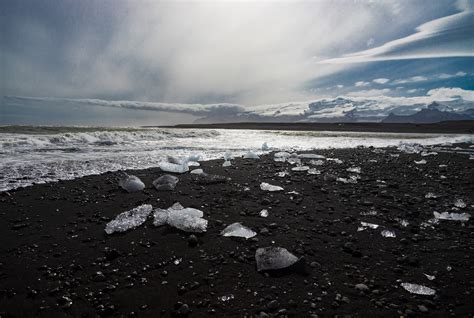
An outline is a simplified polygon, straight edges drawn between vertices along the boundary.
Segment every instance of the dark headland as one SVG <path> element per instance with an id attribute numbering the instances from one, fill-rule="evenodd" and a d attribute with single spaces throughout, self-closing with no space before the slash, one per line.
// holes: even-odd
<path id="1" fill-rule="evenodd" d="M 466 120 L 462 121 L 446 121 L 437 123 L 421 124 L 399 123 L 264 123 L 260 122 L 256 123 L 252 122 L 232 123 L 200 124 L 183 124 L 172 126 L 161 126 L 159 127 L 174 128 L 210 129 L 243 129 L 266 130 L 312 131 L 339 131 L 362 132 L 380 132 L 403 133 L 443 133 L 470 134 L 474 133 L 474 120 Z"/>
<path id="2" fill-rule="evenodd" d="M 0 317 L 11 317 L 368 317 L 471 317 L 474 312 L 474 252 L 472 219 L 466 222 L 444 221 L 423 227 L 423 223 L 433 218 L 433 212 L 473 213 L 474 183 L 474 163 L 466 152 L 473 149 L 466 144 L 449 146 L 458 153 L 440 152 L 436 155 L 405 154 L 394 148 L 376 150 L 371 148 L 319 150 L 313 153 L 340 159 L 343 163 L 328 161 L 317 167 L 321 175 L 292 171 L 290 163 L 274 162 L 271 154 L 256 160 L 234 159 L 232 167 L 222 168 L 222 160 L 202 162 L 203 171 L 231 178 L 225 183 L 203 185 L 196 183 L 192 174 L 182 174 L 175 191 L 157 192 L 151 182 L 164 173 L 158 168 L 128 172 L 142 179 L 147 187 L 140 193 L 127 193 L 117 186 L 117 172 L 52 183 L 37 185 L 0 194 Z M 190 235 L 168 227 L 154 227 L 151 220 L 127 233 L 107 235 L 104 231 L 105 225 L 118 214 L 145 203 L 157 208 L 167 208 L 176 202 L 203 210 L 209 223 L 207 232 L 197 235 L 197 241 L 189 239 Z M 255 252 L 258 247 L 282 246 L 303 260 L 305 267 L 276 273 L 260 273 L 256 271 Z M 240 222 L 256 231 L 258 236 L 248 239 L 220 237 L 221 229 L 234 222 Z M 414 295 L 400 286 L 406 282 L 426 286 L 435 290 L 435 295 Z M 350 167 L 361 167 L 360 178 L 356 184 L 336 182 L 334 176 L 348 178 Z M 260 189 L 261 182 L 282 186 L 286 191 L 266 192 Z M 362 221 L 381 225 L 378 229 L 357 230 Z M 381 230 L 392 230 L 397 237 L 382 237 Z M 289 170 L 290 176 L 278 177 L 276 172 Z M 267 219 L 258 215 L 263 208 L 269 211 Z M 459 199 L 466 203 L 463 208 L 454 205 Z"/>

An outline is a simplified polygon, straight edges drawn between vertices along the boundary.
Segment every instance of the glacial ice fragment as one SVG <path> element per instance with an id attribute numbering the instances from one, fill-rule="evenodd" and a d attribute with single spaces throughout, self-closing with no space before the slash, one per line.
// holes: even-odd
<path id="1" fill-rule="evenodd" d="M 376 224 L 365 222 L 360 222 L 362 227 L 367 228 L 373 229 L 377 229 L 379 226 L 380 225 Z"/>
<path id="2" fill-rule="evenodd" d="M 326 157 L 322 155 L 314 154 L 308 153 L 310 154 L 301 154 L 300 153 L 299 158 L 304 159 L 325 159 Z"/>
<path id="3" fill-rule="evenodd" d="M 264 248 L 258 248 L 256 251 L 255 256 L 257 264 L 257 271 L 276 270 L 286 268 L 294 264 L 298 261 L 298 258 L 286 249 L 281 247 L 266 247 Z"/>
<path id="4" fill-rule="evenodd" d="M 222 167 L 227 167 L 232 165 L 230 161 L 229 160 L 225 160 L 223 164 L 222 163 Z"/>
<path id="5" fill-rule="evenodd" d="M 260 185 L 261 190 L 266 191 L 274 192 L 275 191 L 280 191 L 285 190 L 282 187 L 273 185 L 263 182 Z"/>
<path id="6" fill-rule="evenodd" d="M 187 162 L 183 162 L 182 164 L 178 164 L 167 162 L 163 162 L 158 165 L 160 169 L 167 172 L 176 173 L 184 173 L 190 170 Z"/>
<path id="7" fill-rule="evenodd" d="M 229 295 L 225 295 L 223 296 L 217 297 L 219 301 L 224 302 L 224 303 L 229 301 L 233 299 L 234 299 L 234 295 L 232 294 L 227 294 Z"/>
<path id="8" fill-rule="evenodd" d="M 413 162 L 418 165 L 425 164 L 427 163 L 427 161 L 423 159 L 422 160 L 416 161 Z"/>
<path id="9" fill-rule="evenodd" d="M 174 190 L 179 180 L 176 176 L 166 174 L 162 176 L 153 181 L 153 186 L 159 191 L 170 191 Z"/>
<path id="10" fill-rule="evenodd" d="M 440 213 L 436 212 L 433 212 L 435 219 L 447 220 L 452 221 L 463 221 L 461 222 L 467 221 L 470 219 L 471 215 L 467 213 L 454 213 L 444 212 Z"/>
<path id="11" fill-rule="evenodd" d="M 423 151 L 420 155 L 424 157 L 429 156 L 435 156 L 439 154 L 436 152 L 430 152 Z"/>
<path id="12" fill-rule="evenodd" d="M 128 192 L 137 192 L 141 191 L 145 188 L 145 184 L 137 177 L 133 175 L 129 176 L 130 175 L 126 175 L 120 179 L 119 182 L 119 186 L 121 187 Z"/>
<path id="13" fill-rule="evenodd" d="M 270 148 L 267 143 L 268 142 L 264 142 L 262 145 L 261 149 L 263 150 L 261 151 L 268 151 Z"/>
<path id="14" fill-rule="evenodd" d="M 401 285 L 404 289 L 413 294 L 422 295 L 433 295 L 437 292 L 434 289 L 424 286 L 416 284 L 408 283 L 401 283 Z"/>
<path id="15" fill-rule="evenodd" d="M 167 158 L 167 162 L 170 163 L 179 165 L 182 164 L 182 159 L 172 156 L 168 155 Z"/>
<path id="16" fill-rule="evenodd" d="M 203 212 L 200 210 L 192 208 L 184 208 L 180 203 L 176 203 L 168 209 L 156 209 L 153 215 L 154 216 L 154 220 L 153 224 L 156 226 L 161 226 L 167 224 L 180 230 L 187 232 L 206 232 L 207 228 L 208 221 L 203 218 Z"/>
<path id="17" fill-rule="evenodd" d="M 252 151 L 248 151 L 244 156 L 243 158 L 246 159 L 260 159 L 260 158 L 256 153 Z"/>
<path id="18" fill-rule="evenodd" d="M 361 168 L 359 167 L 351 167 L 345 170 L 352 173 L 356 173 L 360 174 L 361 172 Z"/>
<path id="19" fill-rule="evenodd" d="M 351 176 L 348 178 L 344 178 L 340 177 L 336 179 L 337 182 L 341 182 L 347 184 L 355 184 L 357 183 L 357 179 L 359 179 L 355 176 Z"/>
<path id="20" fill-rule="evenodd" d="M 233 223 L 225 228 L 225 229 L 221 231 L 221 235 L 225 237 L 243 237 L 247 239 L 255 236 L 256 232 L 252 231 L 250 228 L 246 227 L 239 223 Z"/>
<path id="21" fill-rule="evenodd" d="M 152 210 L 152 206 L 148 204 L 143 204 L 131 210 L 121 213 L 113 220 L 106 224 L 105 232 L 108 234 L 111 234 L 115 232 L 124 232 L 131 229 L 135 228 L 143 224 L 146 220 L 150 214 Z"/>
<path id="22" fill-rule="evenodd" d="M 290 170 L 295 171 L 306 171 L 310 169 L 309 166 L 297 166 L 295 167 L 294 167 Z"/>
<path id="23" fill-rule="evenodd" d="M 317 175 L 321 174 L 321 171 L 318 170 L 314 168 L 312 168 L 308 170 L 307 173 L 311 175 Z"/>
<path id="24" fill-rule="evenodd" d="M 326 158 L 327 161 L 330 161 L 334 162 L 338 164 L 342 164 L 343 162 L 343 161 L 337 158 Z"/>
<path id="25" fill-rule="evenodd" d="M 438 196 L 431 192 L 430 192 L 426 194 L 425 197 L 426 198 L 431 198 L 429 199 L 433 198 L 437 198 Z"/>
<path id="26" fill-rule="evenodd" d="M 309 164 L 313 165 L 318 166 L 324 165 L 324 161 L 322 160 L 311 160 L 310 159 Z"/>
<path id="27" fill-rule="evenodd" d="M 197 175 L 202 174 L 204 173 L 203 169 L 195 169 L 189 172 L 192 174 L 199 174 Z"/>
<path id="28" fill-rule="evenodd" d="M 434 275 L 430 275 L 425 273 L 424 274 L 429 281 L 430 279 L 430 281 L 435 279 L 435 276 Z"/>
<path id="29" fill-rule="evenodd" d="M 289 158 L 291 154 L 287 152 L 276 152 L 274 155 L 274 161 L 279 162 L 284 162 Z"/>
<path id="30" fill-rule="evenodd" d="M 382 236 L 384 237 L 391 238 L 395 238 L 396 236 L 395 232 L 387 230 L 383 230 L 381 233 Z"/>
<path id="31" fill-rule="evenodd" d="M 266 217 L 264 218 L 268 217 L 268 210 L 264 209 L 262 210 L 261 210 L 259 214 L 261 217 Z"/>
<path id="32" fill-rule="evenodd" d="M 419 144 L 413 143 L 407 143 L 401 142 L 397 148 L 399 151 L 411 154 L 416 153 L 420 153 L 422 150 L 423 152 L 423 146 Z"/>
<path id="33" fill-rule="evenodd" d="M 465 202 L 461 199 L 457 199 L 456 201 L 455 199 L 454 206 L 461 209 L 462 209 L 466 207 L 467 206 Z"/>

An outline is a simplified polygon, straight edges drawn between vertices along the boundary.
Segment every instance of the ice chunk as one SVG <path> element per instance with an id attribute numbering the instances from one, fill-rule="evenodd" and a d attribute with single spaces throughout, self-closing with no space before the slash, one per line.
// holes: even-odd
<path id="1" fill-rule="evenodd" d="M 376 229 L 380 226 L 377 224 L 376 224 L 365 222 L 361 222 L 361 226 L 364 227 L 372 229 Z"/>
<path id="2" fill-rule="evenodd" d="M 438 196 L 431 192 L 430 192 L 426 194 L 425 197 L 426 198 L 437 198 Z"/>
<path id="3" fill-rule="evenodd" d="M 436 152 L 430 152 L 423 151 L 420 155 L 424 157 L 427 156 L 435 156 L 439 154 Z"/>
<path id="4" fill-rule="evenodd" d="M 356 173 L 360 174 L 361 172 L 361 168 L 359 167 L 351 167 L 345 170 L 352 173 Z"/>
<path id="5" fill-rule="evenodd" d="M 290 170 L 295 171 L 306 171 L 310 169 L 309 166 L 297 166 L 295 167 L 294 167 Z"/>
<path id="6" fill-rule="evenodd" d="M 176 176 L 166 174 L 162 176 L 153 181 L 153 185 L 157 190 L 162 191 L 169 191 L 174 190 L 179 180 Z"/>
<path id="7" fill-rule="evenodd" d="M 422 150 L 423 152 L 423 146 L 419 144 L 413 143 L 405 143 L 401 142 L 398 147 L 398 150 L 402 152 L 409 153 L 420 153 Z"/>
<path id="8" fill-rule="evenodd" d="M 133 175 L 129 176 L 130 175 L 124 175 L 119 181 L 119 186 L 121 187 L 128 192 L 137 192 L 141 191 L 145 188 L 145 184 L 137 177 Z"/>
<path id="9" fill-rule="evenodd" d="M 276 152 L 274 155 L 274 161 L 280 162 L 284 162 L 289 158 L 291 154 L 287 152 Z"/>
<path id="10" fill-rule="evenodd" d="M 167 172 L 176 173 L 184 173 L 188 171 L 189 171 L 188 163 L 186 162 L 180 163 L 182 164 L 178 164 L 167 162 L 163 162 L 158 165 L 160 169 Z"/>
<path id="11" fill-rule="evenodd" d="M 343 161 L 337 158 L 326 158 L 327 161 L 330 161 L 334 162 L 338 164 L 342 164 L 343 162 Z"/>
<path id="12" fill-rule="evenodd" d="M 308 170 L 307 173 L 313 175 L 317 175 L 321 174 L 321 171 L 318 170 L 314 168 L 312 168 Z"/>
<path id="13" fill-rule="evenodd" d="M 261 151 L 268 151 L 270 148 L 267 143 L 268 142 L 264 142 L 262 145 L 261 149 L 263 150 Z"/>
<path id="14" fill-rule="evenodd" d="M 285 190 L 282 187 L 268 184 L 269 183 L 262 182 L 260 185 L 261 190 L 266 191 L 274 192 L 275 191 L 280 191 Z"/>
<path id="15" fill-rule="evenodd" d="M 456 201 L 455 199 L 454 206 L 461 209 L 462 209 L 466 207 L 467 206 L 465 202 L 461 199 L 457 199 Z"/>
<path id="16" fill-rule="evenodd" d="M 264 218 L 268 217 L 269 213 L 268 214 L 268 210 L 264 209 L 262 210 L 261 210 L 259 214 L 261 217 L 266 217 Z"/>
<path id="17" fill-rule="evenodd" d="M 257 264 L 257 271 L 276 270 L 286 268 L 294 264 L 298 261 L 298 258 L 286 249 L 281 247 L 267 247 L 263 248 L 257 248 L 255 256 Z"/>
<path id="18" fill-rule="evenodd" d="M 243 158 L 246 159 L 260 159 L 258 155 L 254 152 L 252 151 L 248 151 L 244 156 Z"/>
<path id="19" fill-rule="evenodd" d="M 280 177 L 284 177 L 289 174 L 287 173 L 289 172 L 284 171 L 280 171 L 282 172 L 278 172 L 277 175 Z"/>
<path id="20" fill-rule="evenodd" d="M 232 165 L 230 161 L 229 160 L 225 160 L 223 164 L 222 163 L 222 167 L 228 167 Z"/>
<path id="21" fill-rule="evenodd" d="M 222 236 L 227 237 L 243 237 L 247 239 L 255 236 L 256 232 L 252 231 L 250 228 L 246 227 L 239 223 L 233 223 L 225 228 L 221 233 Z"/>
<path id="22" fill-rule="evenodd" d="M 429 275 L 425 273 L 424 274 L 429 281 L 430 279 L 430 281 L 435 279 L 435 276 L 433 275 Z"/>
<path id="23" fill-rule="evenodd" d="M 299 158 L 306 159 L 325 159 L 326 157 L 321 155 L 315 154 L 311 154 L 312 153 L 308 154 L 301 154 L 300 153 Z"/>
<path id="24" fill-rule="evenodd" d="M 229 161 L 229 160 L 233 159 L 233 157 L 230 151 L 226 151 L 223 157 L 225 161 Z"/>
<path id="25" fill-rule="evenodd" d="M 413 294 L 422 295 L 433 295 L 437 292 L 434 289 L 424 286 L 416 284 L 408 283 L 401 283 L 401 285 L 404 289 Z"/>
<path id="26" fill-rule="evenodd" d="M 229 295 L 225 295 L 223 296 L 217 297 L 219 301 L 223 302 L 227 302 L 234 299 L 234 295 L 232 294 L 227 294 Z"/>
<path id="27" fill-rule="evenodd" d="M 385 237 L 391 238 L 395 238 L 396 236 L 395 232 L 387 230 L 383 230 L 381 233 L 382 236 Z"/>
<path id="28" fill-rule="evenodd" d="M 167 158 L 167 162 L 170 163 L 179 165 L 182 164 L 182 159 L 172 156 L 168 155 Z"/>
<path id="29" fill-rule="evenodd" d="M 408 221 L 404 219 L 400 219 L 396 218 L 396 220 L 402 227 L 406 227 L 410 224 L 409 223 Z"/>
<path id="30" fill-rule="evenodd" d="M 456 213 L 442 212 L 444 213 L 433 212 L 435 218 L 437 219 L 455 221 L 463 221 L 461 222 L 467 221 L 470 219 L 471 215 L 467 213 Z"/>
<path id="31" fill-rule="evenodd" d="M 180 203 L 176 203 L 168 209 L 156 209 L 154 213 L 154 220 L 153 224 L 156 226 L 159 226 L 167 224 L 180 230 L 187 232 L 206 232 L 207 228 L 208 221 L 203 218 L 203 212 L 200 210 L 192 208 L 184 208 Z"/>
<path id="32" fill-rule="evenodd" d="M 195 167 L 199 167 L 200 165 L 200 163 L 195 161 L 189 161 L 188 164 L 189 167 L 193 166 Z"/>
<path id="33" fill-rule="evenodd" d="M 300 165 L 301 165 L 301 159 L 299 159 L 299 158 L 295 156 L 292 156 L 287 159 L 287 162 L 293 165 L 295 164 Z"/>
<path id="34" fill-rule="evenodd" d="M 347 184 L 356 184 L 357 182 L 357 178 L 356 176 L 352 176 L 348 178 L 344 178 L 340 177 L 336 179 L 337 182 L 341 182 Z"/>
<path id="35" fill-rule="evenodd" d="M 189 156 L 185 159 L 185 161 L 192 162 L 196 162 L 200 161 L 201 157 L 202 156 L 198 154 L 194 154 Z"/>
<path id="36" fill-rule="evenodd" d="M 318 166 L 324 165 L 324 161 L 322 160 L 311 160 L 310 159 L 309 164 L 313 165 Z"/>
<path id="37" fill-rule="evenodd" d="M 143 224 L 146 220 L 150 214 L 152 210 L 152 206 L 148 204 L 143 204 L 131 210 L 121 213 L 113 220 L 106 224 L 105 232 L 108 234 L 111 234 L 115 232 L 124 232 L 131 229 L 135 228 Z"/>
<path id="38" fill-rule="evenodd" d="M 195 169 L 189 172 L 192 174 L 199 174 L 197 175 L 202 174 L 204 173 L 203 169 Z"/>
<path id="39" fill-rule="evenodd" d="M 415 161 L 414 162 L 415 164 L 422 165 L 420 164 L 425 164 L 428 162 L 426 160 L 422 159 L 423 160 Z"/>

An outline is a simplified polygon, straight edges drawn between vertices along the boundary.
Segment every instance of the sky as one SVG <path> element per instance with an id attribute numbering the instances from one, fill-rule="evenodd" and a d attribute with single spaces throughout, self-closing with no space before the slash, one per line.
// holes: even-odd
<path id="1" fill-rule="evenodd" d="M 332 107 L 336 98 L 341 97 L 347 101 L 343 109 L 367 107 L 362 101 L 381 102 L 385 111 L 416 105 L 433 101 L 445 101 L 468 108 L 472 106 L 471 94 L 474 86 L 474 1 L 416 0 L 222 1 L 80 0 L 2 0 L 0 4 L 0 118 L 0 124 L 49 124 L 130 125 L 169 124 L 190 122 L 203 116 L 236 116 L 248 112 L 274 116 L 286 112 L 304 112 L 312 102 L 323 100 Z"/>

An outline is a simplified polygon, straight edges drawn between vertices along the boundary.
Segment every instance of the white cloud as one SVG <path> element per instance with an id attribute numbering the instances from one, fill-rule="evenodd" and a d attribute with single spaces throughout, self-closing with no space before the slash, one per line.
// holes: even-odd
<path id="1" fill-rule="evenodd" d="M 440 79 L 447 79 L 459 77 L 463 77 L 467 75 L 467 73 L 461 71 L 454 74 L 449 74 L 443 73 L 438 75 L 437 77 Z"/>
<path id="2" fill-rule="evenodd" d="M 355 87 L 365 87 L 370 86 L 370 82 L 360 81 L 356 82 L 354 84 Z"/>
<path id="3" fill-rule="evenodd" d="M 428 77 L 424 76 L 415 76 L 405 79 L 398 79 L 393 81 L 394 84 L 398 84 L 413 83 L 425 81 L 429 80 L 428 79 Z"/>
<path id="4" fill-rule="evenodd" d="M 458 98 L 460 98 L 467 101 L 474 101 L 474 91 L 472 90 L 466 90 L 459 88 L 449 88 L 443 87 L 441 88 L 434 89 L 427 91 L 427 95 L 434 100 L 444 101 L 446 100 L 450 100 Z"/>
<path id="5" fill-rule="evenodd" d="M 389 82 L 390 80 L 386 78 L 379 78 L 371 80 L 375 83 L 380 84 L 385 84 Z"/>
<path id="6" fill-rule="evenodd" d="M 378 47 L 350 54 L 345 55 L 339 58 L 329 59 L 320 63 L 354 63 L 376 61 L 393 60 L 446 57 L 470 57 L 474 56 L 474 50 L 472 49 L 474 45 L 474 14 L 472 2 L 464 1 L 458 6 L 463 12 L 437 19 L 431 21 L 423 24 L 416 28 L 417 32 L 409 36 L 388 42 Z"/>
<path id="7" fill-rule="evenodd" d="M 347 93 L 347 96 L 360 97 L 367 97 L 382 96 L 387 94 L 391 92 L 391 90 L 387 88 L 383 89 L 378 89 L 364 90 L 353 92 L 351 92 Z"/>

